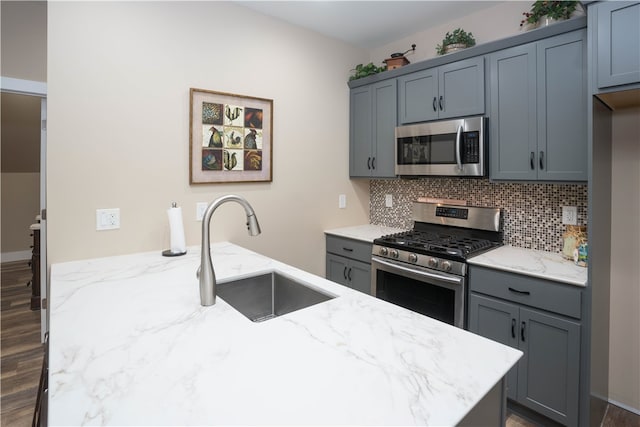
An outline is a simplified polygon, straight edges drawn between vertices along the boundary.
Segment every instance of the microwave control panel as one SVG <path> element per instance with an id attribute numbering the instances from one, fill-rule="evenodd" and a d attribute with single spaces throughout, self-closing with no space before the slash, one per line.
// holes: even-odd
<path id="1" fill-rule="evenodd" d="M 462 163 L 468 164 L 471 163 L 480 163 L 480 149 L 479 132 L 475 131 L 471 132 L 465 132 L 462 144 Z"/>

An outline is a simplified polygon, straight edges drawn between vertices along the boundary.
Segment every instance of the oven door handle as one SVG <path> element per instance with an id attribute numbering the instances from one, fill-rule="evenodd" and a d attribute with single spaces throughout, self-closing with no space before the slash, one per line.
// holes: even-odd
<path id="1" fill-rule="evenodd" d="M 437 274 L 431 273 L 424 271 L 416 269 L 403 266 L 396 263 L 387 261 L 378 257 L 372 257 L 372 261 L 382 265 L 402 271 L 410 274 L 432 279 L 453 283 L 459 285 L 463 283 L 463 278 Z"/>
<path id="2" fill-rule="evenodd" d="M 455 149 L 456 157 L 456 161 L 458 168 L 459 172 L 462 172 L 463 169 L 461 155 L 460 149 L 461 151 L 461 139 L 463 126 L 461 125 L 460 125 L 457 130 L 456 139 Z"/>

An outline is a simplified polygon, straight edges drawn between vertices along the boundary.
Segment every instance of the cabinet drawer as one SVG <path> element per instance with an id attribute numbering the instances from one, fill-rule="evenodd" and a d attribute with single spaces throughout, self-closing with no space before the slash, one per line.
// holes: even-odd
<path id="1" fill-rule="evenodd" d="M 338 255 L 370 264 L 371 260 L 372 244 L 370 243 L 330 235 L 326 235 L 326 251 Z"/>
<path id="2" fill-rule="evenodd" d="M 582 290 L 574 286 L 551 281 L 472 265 L 469 270 L 469 289 L 474 292 L 482 293 L 503 299 L 557 313 L 579 319 L 581 315 L 581 302 Z"/>

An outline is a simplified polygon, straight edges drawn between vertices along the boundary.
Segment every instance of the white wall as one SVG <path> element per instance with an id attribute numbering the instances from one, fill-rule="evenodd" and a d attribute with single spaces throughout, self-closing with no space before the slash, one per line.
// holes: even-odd
<path id="1" fill-rule="evenodd" d="M 325 251 L 323 229 L 368 223 L 368 182 L 348 179 L 348 70 L 368 57 L 366 52 L 253 12 L 230 2 L 49 2 L 48 31 L 48 151 L 47 155 L 49 255 L 51 263 L 70 260 L 169 248 L 166 211 L 173 200 L 183 207 L 187 245 L 200 245 L 200 223 L 195 220 L 195 202 L 210 201 L 223 194 L 236 193 L 246 197 L 255 209 L 264 233 L 257 237 L 248 237 L 242 209 L 237 205 L 225 205 L 215 212 L 212 227 L 212 241 L 228 240 L 317 274 L 324 275 Z M 190 87 L 274 99 L 273 154 L 273 182 L 190 186 L 188 171 L 189 137 L 189 91 Z M 96 208 L 121 208 L 121 230 L 95 232 Z M 338 209 L 338 194 L 347 194 L 347 209 Z"/>
<path id="2" fill-rule="evenodd" d="M 520 1 L 508 1 L 466 16 L 462 10 L 460 18 L 425 30 L 389 44 L 371 50 L 370 61 L 378 65 L 385 59 L 389 58 L 393 52 L 403 52 L 410 48 L 412 44 L 416 44 L 416 51 L 408 54 L 407 58 L 413 63 L 436 57 L 436 46 L 441 43 L 446 33 L 451 32 L 457 28 L 461 28 L 473 34 L 477 44 L 481 44 L 511 36 L 522 31 L 519 26 L 522 17 L 522 12 L 529 11 L 531 3 Z"/>
<path id="3" fill-rule="evenodd" d="M 1 23 L 2 37 L 0 38 L 2 59 L 1 64 L 1 72 L 2 76 L 42 82 L 46 81 L 47 64 L 46 59 L 47 5 L 47 1 L 8 1 L 4 0 L 0 2 L 1 14 Z"/>
<path id="4" fill-rule="evenodd" d="M 610 314 L 609 394 L 611 400 L 640 414 L 640 190 L 640 108 L 631 108 L 616 111 L 612 118 L 612 206 L 612 236 Z"/>

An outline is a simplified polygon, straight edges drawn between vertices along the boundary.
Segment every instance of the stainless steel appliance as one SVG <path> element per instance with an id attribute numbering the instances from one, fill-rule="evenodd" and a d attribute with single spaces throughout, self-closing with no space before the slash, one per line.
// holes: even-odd
<path id="1" fill-rule="evenodd" d="M 415 202 L 413 206 L 414 226 L 412 230 L 375 239 L 372 252 L 372 273 L 371 294 L 377 297 L 461 328 L 466 327 L 467 275 L 467 259 L 473 256 L 502 245 L 501 212 L 500 208 L 471 207 Z"/>
<path id="2" fill-rule="evenodd" d="M 454 176 L 481 177 L 487 175 L 485 132 L 487 119 L 481 116 L 424 123 L 396 127 L 395 132 L 396 147 L 395 154 L 395 174 L 402 176 Z"/>

